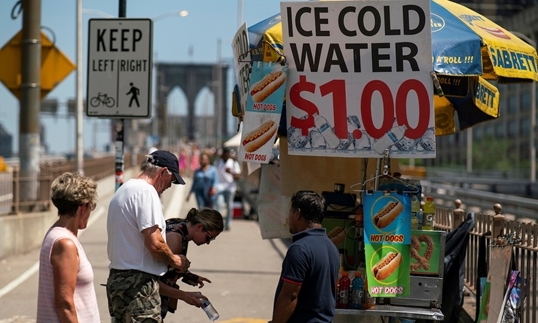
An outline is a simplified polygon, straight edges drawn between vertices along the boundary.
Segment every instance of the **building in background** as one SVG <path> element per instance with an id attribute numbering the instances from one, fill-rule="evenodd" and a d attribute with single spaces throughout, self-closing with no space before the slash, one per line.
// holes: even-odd
<path id="1" fill-rule="evenodd" d="M 0 123 L 0 156 L 6 158 L 12 158 L 13 156 L 13 135 L 9 134 L 5 127 Z"/>
<path id="2" fill-rule="evenodd" d="M 528 178 L 530 169 L 530 136 L 532 131 L 536 137 L 537 129 L 531 129 L 531 117 L 532 105 L 531 92 L 533 88 L 532 84 L 495 84 L 500 93 L 500 117 L 495 120 L 482 123 L 456 134 L 436 137 L 437 145 L 437 159 L 424 159 L 423 164 L 430 166 L 460 166 L 464 168 L 467 162 L 467 132 L 472 130 L 472 140 L 474 159 L 481 158 L 488 158 L 493 161 L 497 159 L 507 162 L 507 167 L 510 171 L 510 176 L 516 176 L 522 178 Z M 471 3 L 456 1 L 482 14 L 486 15 L 507 30 L 513 31 L 523 34 L 536 43 L 538 42 L 538 5 L 538 1 L 492 1 L 476 0 Z M 475 164 L 473 170 L 477 169 Z"/>

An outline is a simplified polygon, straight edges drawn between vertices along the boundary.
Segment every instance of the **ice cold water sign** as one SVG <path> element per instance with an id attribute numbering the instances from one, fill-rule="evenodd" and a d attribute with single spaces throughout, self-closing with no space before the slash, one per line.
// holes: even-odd
<path id="1" fill-rule="evenodd" d="M 388 148 L 391 157 L 402 158 L 416 157 L 435 158 L 435 146 L 433 100 L 433 89 L 430 75 L 431 67 L 431 29 L 429 23 L 429 0 L 409 1 L 357 2 L 305 2 L 281 3 L 281 8 L 285 50 L 289 67 L 287 86 L 287 126 L 289 154 L 294 155 L 357 157 L 380 157 Z"/>

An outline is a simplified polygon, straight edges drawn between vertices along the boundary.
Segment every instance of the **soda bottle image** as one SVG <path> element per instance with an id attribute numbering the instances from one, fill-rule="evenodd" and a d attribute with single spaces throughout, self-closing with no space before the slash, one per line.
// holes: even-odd
<path id="1" fill-rule="evenodd" d="M 335 134 L 331 126 L 325 118 L 321 116 L 317 113 L 313 115 L 315 127 L 317 128 L 325 140 L 327 144 L 328 147 L 332 149 L 336 149 L 339 145 L 340 144 L 340 140 Z"/>
<path id="2" fill-rule="evenodd" d="M 210 302 L 209 300 L 201 299 L 200 300 L 202 303 L 202 308 L 207 315 L 210 320 L 213 321 L 217 320 L 220 317 L 219 314 Z"/>
<path id="3" fill-rule="evenodd" d="M 403 138 L 407 127 L 404 125 L 394 127 L 390 130 L 384 135 L 376 141 L 374 142 L 372 146 L 375 152 L 381 155 L 384 153 L 385 149 L 389 148 Z"/>
<path id="4" fill-rule="evenodd" d="M 413 194 L 413 195 L 411 199 L 411 229 L 416 231 L 419 227 L 418 213 L 420 212 L 420 202 L 416 194 Z"/>
<path id="5" fill-rule="evenodd" d="M 350 288 L 351 282 L 348 276 L 349 276 L 348 272 L 344 271 L 343 273 L 342 271 L 342 276 L 339 281 L 339 304 L 337 304 L 337 308 L 342 308 L 344 309 L 349 308 L 350 294 Z"/>
<path id="6" fill-rule="evenodd" d="M 355 273 L 355 277 L 352 282 L 351 288 L 350 307 L 350 308 L 355 309 L 362 309 L 363 298 L 364 288 L 364 282 L 362 278 L 362 276 L 360 272 L 356 271 Z"/>
<path id="7" fill-rule="evenodd" d="M 427 197 L 426 201 L 423 208 L 423 217 L 422 230 L 434 230 L 435 216 L 436 207 L 433 201 L 433 197 Z"/>

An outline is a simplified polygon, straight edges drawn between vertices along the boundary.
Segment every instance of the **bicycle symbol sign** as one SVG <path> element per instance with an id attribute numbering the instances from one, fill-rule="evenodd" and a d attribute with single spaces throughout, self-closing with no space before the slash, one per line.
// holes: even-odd
<path id="1" fill-rule="evenodd" d="M 114 98 L 110 97 L 105 93 L 101 94 L 101 92 L 99 92 L 97 96 L 93 97 L 90 101 L 90 105 L 93 107 L 97 107 L 101 105 L 102 104 L 110 108 L 111 108 L 115 105 L 115 101 Z"/>
<path id="2" fill-rule="evenodd" d="M 152 37 L 152 21 L 146 18 L 132 19 L 90 19 L 88 32 L 87 95 L 86 115 L 90 117 L 129 118 L 149 118 L 151 114 L 151 105 Z"/>

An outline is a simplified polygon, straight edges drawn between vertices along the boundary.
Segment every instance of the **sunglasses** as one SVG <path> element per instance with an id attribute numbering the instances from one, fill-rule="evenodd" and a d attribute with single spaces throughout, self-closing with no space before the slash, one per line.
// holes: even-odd
<path id="1" fill-rule="evenodd" d="M 206 231 L 207 236 L 206 241 L 208 243 L 216 239 L 214 238 L 216 237 L 212 237 L 209 233 L 210 232 Z"/>

